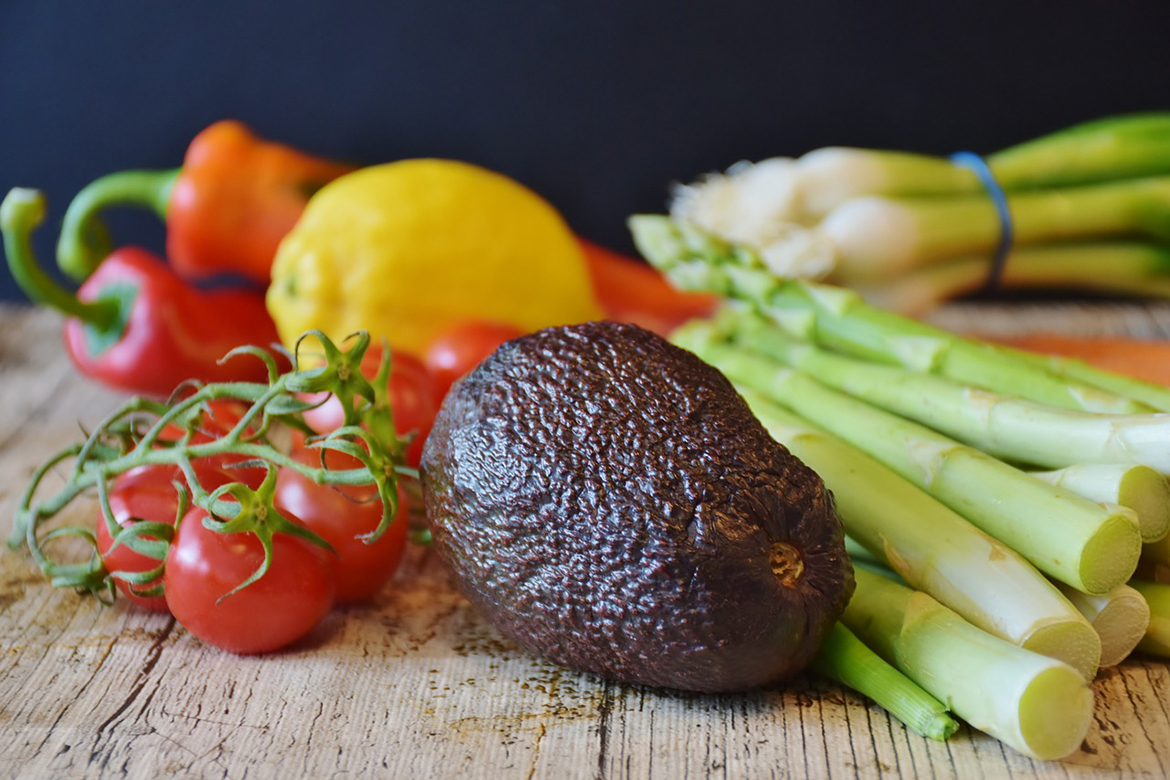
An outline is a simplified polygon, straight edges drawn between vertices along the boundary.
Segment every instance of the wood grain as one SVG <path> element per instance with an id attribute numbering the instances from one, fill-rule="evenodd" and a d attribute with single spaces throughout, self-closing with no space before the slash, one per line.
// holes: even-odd
<path id="1" fill-rule="evenodd" d="M 1170 669 L 1161 661 L 1135 657 L 1095 682 L 1097 719 L 1081 751 L 1063 762 L 1034 762 L 967 727 L 944 745 L 913 735 L 863 698 L 807 676 L 785 686 L 740 695 L 698 696 L 609 683 L 531 658 L 499 635 L 472 610 L 425 551 L 414 550 L 396 582 L 369 606 L 335 611 L 308 639 L 285 653 L 239 658 L 203 645 L 172 620 L 51 588 L 23 554 L 6 550 L 0 557 L 0 777 L 111 777 L 744 778 L 835 778 L 1170 777 Z M 10 306 L 0 312 L 0 531 L 7 535 L 18 494 L 41 459 L 80 435 L 80 425 L 94 422 L 119 399 L 77 377 L 61 353 L 55 316 Z M 1079 309 L 1072 314 L 1045 313 L 1043 324 L 1077 330 L 1087 320 L 1106 333 L 1118 322 L 1109 312 Z M 1166 325 L 1170 315 L 1163 309 L 1127 307 L 1121 316 Z M 1012 314 L 957 309 L 945 313 L 953 324 L 966 316 L 983 324 Z M 80 521 L 96 511 L 91 501 L 71 507 L 68 520 Z"/>

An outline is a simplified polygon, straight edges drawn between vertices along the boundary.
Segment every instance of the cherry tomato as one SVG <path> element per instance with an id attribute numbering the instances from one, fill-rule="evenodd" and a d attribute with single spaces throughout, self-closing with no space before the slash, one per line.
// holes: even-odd
<path id="1" fill-rule="evenodd" d="M 304 540 L 278 532 L 274 537 L 271 565 L 263 577 L 231 595 L 226 595 L 261 566 L 264 554 L 260 541 L 250 533 L 223 534 L 204 526 L 205 511 L 196 507 L 183 516 L 166 560 L 164 582 L 167 604 L 177 620 L 202 641 L 230 652 L 252 655 L 279 649 L 305 636 L 328 612 L 334 601 L 334 582 L 326 551 Z"/>
<path id="2" fill-rule="evenodd" d="M 110 485 L 109 502 L 114 518 L 122 527 L 139 520 L 173 524 L 178 510 L 178 497 L 172 481 L 179 474 L 175 468 L 168 466 L 142 466 L 118 476 Z M 95 532 L 99 554 L 107 570 L 113 572 L 140 573 L 157 568 L 162 562 L 136 552 L 123 544 L 111 550 L 112 539 L 104 517 L 99 510 L 97 517 Z M 141 586 L 132 586 L 119 579 L 115 579 L 116 587 L 132 602 L 153 611 L 164 612 L 168 611 L 165 596 L 152 597 L 140 596 L 132 588 L 144 589 L 152 587 L 157 581 Z"/>
<path id="3" fill-rule="evenodd" d="M 247 411 L 248 407 L 243 402 L 232 399 L 213 399 L 207 402 L 208 410 L 204 415 L 200 429 L 194 432 L 191 438 L 193 444 L 206 443 L 219 438 L 231 431 Z M 266 475 L 266 469 L 261 466 L 236 467 L 235 464 L 248 460 L 245 456 L 235 455 L 216 455 L 205 459 L 212 468 L 224 471 L 232 481 L 239 481 L 254 489 L 261 483 Z M 175 441 L 182 437 L 183 432 L 178 426 L 172 425 L 164 429 L 160 438 L 166 441 Z"/>
<path id="4" fill-rule="evenodd" d="M 291 469 L 283 469 L 278 473 L 275 497 L 276 507 L 291 515 L 330 544 L 335 552 L 336 601 L 343 604 L 359 603 L 370 599 L 388 582 L 398 568 L 404 552 L 408 525 L 407 506 L 401 489 L 398 494 L 399 509 L 392 523 L 375 543 L 368 543 L 356 537 L 374 530 L 382 518 L 382 505 L 372 486 L 334 486 L 318 484 Z M 315 467 L 320 464 L 321 451 L 296 445 L 291 455 L 301 462 Z M 325 462 L 332 469 L 349 469 L 361 464 L 343 453 L 327 452 Z"/>
<path id="5" fill-rule="evenodd" d="M 184 482 L 181 470 L 177 466 L 163 465 L 151 465 L 138 467 L 116 477 L 110 485 L 109 496 L 110 509 L 120 527 L 138 521 L 147 521 L 173 524 L 176 518 L 179 500 L 175 484 Z M 106 520 L 99 510 L 96 518 L 95 533 L 99 555 L 109 572 L 141 573 L 157 568 L 161 562 L 136 552 L 124 545 L 114 546 Z M 116 586 L 130 601 L 153 611 L 166 612 L 168 608 L 164 596 L 153 597 L 142 596 L 135 592 L 153 587 L 157 582 L 133 586 L 119 579 L 115 579 Z M 220 471 L 210 459 L 200 459 L 193 462 L 196 475 L 204 489 L 209 491 L 239 477 Z"/>
<path id="6" fill-rule="evenodd" d="M 437 398 L 440 403 L 452 384 L 474 368 L 503 343 L 524 334 L 522 330 L 507 324 L 482 321 L 465 321 L 454 325 L 443 332 L 431 343 L 424 357 L 424 364 L 433 377 L 438 394 Z"/>
<path id="7" fill-rule="evenodd" d="M 389 397 L 394 416 L 396 430 L 399 436 L 413 436 L 405 455 L 406 464 L 418 466 L 424 441 L 432 426 L 438 405 L 435 399 L 434 382 L 421 361 L 410 354 L 395 351 L 389 379 Z M 335 429 L 342 423 L 343 415 L 340 403 L 334 398 L 329 398 L 324 404 L 303 414 L 305 421 L 317 433 L 326 433 Z M 381 349 L 372 346 L 363 357 L 362 372 L 368 378 L 374 378 L 381 361 Z"/>

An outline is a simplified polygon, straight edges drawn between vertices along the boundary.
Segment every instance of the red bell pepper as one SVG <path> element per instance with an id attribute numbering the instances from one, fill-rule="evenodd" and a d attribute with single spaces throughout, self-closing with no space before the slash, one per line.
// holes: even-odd
<path id="1" fill-rule="evenodd" d="M 64 325 L 64 340 L 68 353 L 80 372 L 114 389 L 164 398 L 187 378 L 208 382 L 241 381 L 267 382 L 267 367 L 252 355 L 219 362 L 228 351 L 243 344 L 268 345 L 279 340 L 260 293 L 248 290 L 201 290 L 180 279 L 163 260 L 136 246 L 119 249 L 108 256 L 75 294 L 55 283 L 35 262 L 30 235 L 45 216 L 44 196 L 39 191 L 16 188 L 0 204 L 0 222 L 8 264 L 18 284 L 31 299 L 54 307 L 67 315 Z"/>
<path id="2" fill-rule="evenodd" d="M 148 208 L 167 223 L 167 259 L 184 279 L 234 275 L 265 286 L 279 242 L 291 230 L 312 194 L 330 181 L 353 170 L 353 166 L 314 157 L 285 145 L 260 139 L 239 121 L 225 120 L 213 124 L 193 138 L 181 169 L 158 171 L 128 171 L 111 174 L 95 180 L 80 191 L 66 213 L 57 251 L 58 264 L 65 274 L 79 282 L 87 278 L 110 250 L 99 212 L 111 205 L 135 205 Z"/>
<path id="3" fill-rule="evenodd" d="M 597 298 L 609 318 L 619 321 L 632 323 L 666 336 L 676 327 L 689 319 L 708 317 L 714 312 L 718 299 L 714 294 L 683 291 L 674 287 L 656 270 L 646 263 L 626 256 L 587 240 L 577 238 L 585 255 Z"/>

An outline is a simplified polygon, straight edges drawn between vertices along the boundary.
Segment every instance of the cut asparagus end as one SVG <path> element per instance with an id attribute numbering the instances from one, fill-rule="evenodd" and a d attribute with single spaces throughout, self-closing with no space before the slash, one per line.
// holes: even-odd
<path id="1" fill-rule="evenodd" d="M 1134 579 L 1129 584 L 1138 591 L 1148 604 L 1150 611 L 1150 620 L 1145 634 L 1136 649 L 1140 652 L 1170 658 L 1170 585 Z"/>
<path id="2" fill-rule="evenodd" d="M 1143 543 L 1148 544 L 1162 540 L 1170 533 L 1170 482 L 1158 471 L 1147 466 L 1121 463 L 1111 464 L 1085 463 L 1051 471 L 1033 472 L 1033 476 L 1046 482 L 1067 489 L 1092 501 L 1122 505 L 1130 509 L 1137 515 Z"/>
<path id="3" fill-rule="evenodd" d="M 1101 650 L 1100 666 L 1104 668 L 1115 666 L 1125 659 L 1135 648 L 1147 631 L 1151 617 L 1150 607 L 1139 592 L 1128 585 L 1124 585 L 1103 596 L 1089 596 L 1062 584 L 1057 585 L 1074 606 L 1090 621 L 1100 638 Z"/>
<path id="4" fill-rule="evenodd" d="M 771 436 L 820 474 L 835 497 L 839 515 L 847 533 L 847 548 L 855 562 L 869 560 L 891 569 L 914 588 L 926 592 L 980 628 L 1004 639 L 1068 663 L 1090 679 L 1095 675 L 1100 652 L 1099 639 L 1091 624 L 1031 565 L 1016 552 L 973 526 L 970 522 L 861 451 L 768 401 L 765 396 L 746 387 L 736 387 Z M 681 339 L 696 344 L 704 334 L 689 326 Z"/>
<path id="5" fill-rule="evenodd" d="M 846 609 L 843 621 L 866 643 L 974 727 L 980 729 L 1026 755 L 1047 760 L 1065 757 L 1078 749 L 1092 721 L 1093 695 L 1083 676 L 1069 665 L 1024 649 L 982 631 L 931 598 L 859 566 L 856 570 L 857 590 Z"/>
<path id="6" fill-rule="evenodd" d="M 1127 581 L 1134 573 L 1141 549 L 1137 518 L 1131 510 L 1119 506 L 1101 524 L 1084 545 L 1079 566 L 1080 584 L 1077 589 L 1088 594 L 1101 595 L 1106 594 Z"/>
<path id="7" fill-rule="evenodd" d="M 1138 579 L 1161 583 L 1170 583 L 1170 535 L 1155 542 L 1144 544 L 1142 550 L 1136 575 Z"/>
<path id="8" fill-rule="evenodd" d="M 847 628 L 838 622 L 825 639 L 811 665 L 813 670 L 865 695 L 903 723 L 914 732 L 937 741 L 946 741 L 960 726 L 948 713 L 944 705 L 870 649 Z"/>
<path id="9" fill-rule="evenodd" d="M 1093 694 L 1072 668 L 1052 665 L 1038 674 L 1028 683 L 1019 699 L 1018 710 L 1018 738 L 1024 747 L 1021 751 L 1044 760 L 1054 760 L 1070 755 L 1079 748 L 1092 722 Z"/>
<path id="10" fill-rule="evenodd" d="M 1083 622 L 1061 621 L 1039 627 L 1022 642 L 1021 646 L 1025 649 L 1063 662 L 1075 669 L 1087 681 L 1093 680 L 1100 666 L 1103 652 L 1101 638 L 1091 624 Z"/>
<path id="11" fill-rule="evenodd" d="M 1132 509 L 1138 518 L 1144 544 L 1163 540 L 1170 532 L 1170 483 L 1165 476 L 1153 469 L 1145 466 L 1136 466 L 1126 470 L 1119 487 L 1117 503 Z"/>

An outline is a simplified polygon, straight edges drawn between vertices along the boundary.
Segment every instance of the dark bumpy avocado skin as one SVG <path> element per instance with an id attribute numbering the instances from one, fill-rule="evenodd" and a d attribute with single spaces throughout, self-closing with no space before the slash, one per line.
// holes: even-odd
<path id="1" fill-rule="evenodd" d="M 502 631 L 523 647 L 563 665 L 627 682 L 705 692 L 741 690 L 780 680 L 803 669 L 852 594 L 853 576 L 832 500 L 819 477 L 769 437 L 727 380 L 697 357 L 638 327 L 606 322 L 547 329 L 507 343 L 451 390 L 425 445 L 422 462 L 423 489 L 435 547 L 470 600 Z M 803 571 L 789 583 L 772 570 L 777 542 L 799 550 Z"/>

